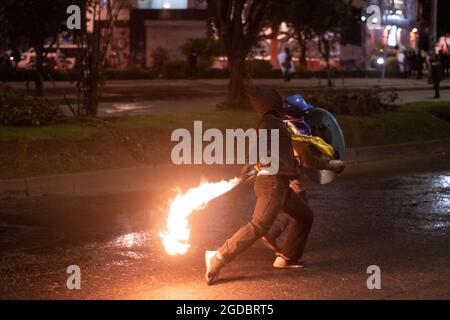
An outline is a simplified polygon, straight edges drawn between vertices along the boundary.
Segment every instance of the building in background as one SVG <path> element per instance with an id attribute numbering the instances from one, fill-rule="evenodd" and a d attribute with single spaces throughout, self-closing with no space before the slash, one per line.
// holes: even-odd
<path id="1" fill-rule="evenodd" d="M 149 68 L 152 64 L 152 55 L 157 48 L 161 47 L 167 50 L 171 59 L 176 60 L 182 59 L 181 46 L 190 38 L 206 38 L 206 26 L 207 14 L 205 1 L 193 0 L 129 0 L 128 4 L 119 17 L 108 54 L 108 62 L 111 67 L 123 67 L 131 64 Z M 331 63 L 334 68 L 365 68 L 370 67 L 372 62 L 378 58 L 381 51 L 388 52 L 393 55 L 400 50 L 416 50 L 420 47 L 419 40 L 419 35 L 422 30 L 418 16 L 421 10 L 417 0 L 353 0 L 356 12 L 355 16 L 360 15 L 360 27 L 355 23 L 349 28 L 350 32 L 347 37 L 343 36 L 341 43 L 333 43 Z M 296 63 L 300 54 L 296 41 L 288 36 L 289 31 L 285 25 L 281 25 L 282 31 L 274 38 L 268 37 L 255 48 L 252 53 L 253 58 L 269 60 L 274 67 L 278 67 L 277 55 L 287 46 L 291 47 Z M 309 45 L 306 53 L 308 69 L 315 70 L 324 68 L 325 64 L 317 48 L 317 41 L 313 39 Z M 380 27 L 373 29 L 367 28 L 366 22 L 369 15 L 366 10 L 369 5 L 378 5 L 381 10 L 381 16 Z M 352 43 L 343 38 L 354 40 L 357 39 L 357 43 Z M 106 3 L 116 0 L 105 0 Z M 265 29 L 264 33 L 271 32 Z"/>
<path id="2" fill-rule="evenodd" d="M 266 28 L 261 32 L 266 36 L 253 49 L 250 54 L 251 58 L 270 61 L 274 69 L 279 69 L 280 67 L 278 59 L 278 55 L 287 48 L 289 48 L 293 56 L 293 61 L 295 65 L 299 65 L 301 49 L 294 35 L 294 31 L 284 22 L 282 22 L 278 31 L 274 37 L 271 27 Z M 326 68 L 326 64 L 318 48 L 318 38 L 314 38 L 306 41 L 307 45 L 305 51 L 307 70 L 320 70 Z M 331 55 L 330 62 L 332 68 L 340 68 L 341 46 L 339 42 L 333 42 L 330 55 Z"/>
<path id="3" fill-rule="evenodd" d="M 370 60 L 379 55 L 380 51 L 417 50 L 419 37 L 418 28 L 419 28 L 418 15 L 419 6 L 417 0 L 365 0 L 363 1 L 355 1 L 355 4 L 360 5 L 362 10 L 361 20 L 362 22 L 362 42 L 361 46 L 366 66 L 370 65 Z M 379 27 L 368 28 L 366 22 L 370 15 L 366 9 L 371 5 L 375 5 L 379 7 L 381 11 L 381 21 L 379 21 Z"/>
<path id="4" fill-rule="evenodd" d="M 171 59 L 182 59 L 181 46 L 190 38 L 202 38 L 206 37 L 206 26 L 207 14 L 205 5 L 203 1 L 189 0 L 136 0 L 135 4 L 130 13 L 130 25 L 131 57 L 135 63 L 149 67 L 152 63 L 152 54 L 158 47 L 162 47 L 168 51 Z"/>
<path id="5" fill-rule="evenodd" d="M 184 59 L 181 52 L 181 47 L 189 38 L 205 38 L 207 32 L 206 28 L 207 14 L 205 1 L 193 0 L 129 0 L 128 4 L 122 11 L 116 24 L 107 58 L 109 67 L 124 67 L 131 64 L 150 68 L 152 64 L 152 55 L 157 48 L 161 47 L 168 51 L 171 60 Z M 285 36 L 288 32 L 286 24 L 282 24 L 281 28 L 283 32 L 276 37 L 262 41 L 252 52 L 252 58 L 269 60 L 275 68 L 279 68 L 277 56 L 287 46 L 293 51 L 294 61 L 298 64 L 299 51 L 295 39 Z M 307 55 L 307 64 L 309 69 L 314 70 L 325 68 L 325 64 L 317 48 L 317 41 L 313 39 L 308 46 Z M 340 46 L 338 42 L 333 45 L 331 63 L 334 68 L 340 68 Z M 213 62 L 213 67 L 226 68 L 226 57 L 219 57 Z M 105 0 L 106 4 L 116 0 Z M 265 34 L 271 31 L 265 30 Z"/>
<path id="6" fill-rule="evenodd" d="M 130 65 L 138 65 L 144 67 L 150 67 L 152 63 L 152 54 L 157 48 L 162 47 L 167 50 L 171 59 L 181 59 L 181 46 L 190 38 L 206 38 L 206 23 L 207 15 L 204 2 L 196 0 L 128 0 L 127 4 L 121 12 L 116 24 L 107 57 L 109 67 L 124 67 Z M 105 6 L 110 1 L 116 0 L 105 0 Z M 106 22 L 101 20 L 100 27 Z"/>

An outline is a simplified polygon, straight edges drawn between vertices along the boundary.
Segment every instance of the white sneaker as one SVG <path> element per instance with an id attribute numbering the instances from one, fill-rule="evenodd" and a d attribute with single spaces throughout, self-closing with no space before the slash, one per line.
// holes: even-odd
<path id="1" fill-rule="evenodd" d="M 216 280 L 219 275 L 220 270 L 223 265 L 221 261 L 217 256 L 218 251 L 205 251 L 205 255 L 206 271 L 205 276 L 206 282 L 210 285 Z"/>
<path id="2" fill-rule="evenodd" d="M 304 268 L 304 265 L 296 261 L 288 260 L 284 258 L 281 256 L 277 256 L 273 264 L 274 269 L 275 268 L 282 269 Z"/>
<path id="3" fill-rule="evenodd" d="M 331 170 L 338 174 L 342 173 L 344 171 L 345 167 L 345 162 L 341 160 L 330 160 L 328 163 L 327 167 Z"/>

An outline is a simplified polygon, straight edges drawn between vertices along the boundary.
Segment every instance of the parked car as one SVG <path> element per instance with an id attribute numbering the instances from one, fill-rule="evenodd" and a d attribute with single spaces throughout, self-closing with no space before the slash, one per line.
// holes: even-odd
<path id="1" fill-rule="evenodd" d="M 47 54 L 44 63 L 46 67 L 50 66 L 52 70 L 71 70 L 75 67 L 76 57 L 76 52 L 77 48 L 73 46 L 69 48 L 67 47 L 51 48 Z M 36 59 L 36 53 L 34 48 L 30 48 L 30 49 L 22 53 L 20 62 L 18 64 L 18 68 L 28 69 L 32 69 L 35 67 Z"/>

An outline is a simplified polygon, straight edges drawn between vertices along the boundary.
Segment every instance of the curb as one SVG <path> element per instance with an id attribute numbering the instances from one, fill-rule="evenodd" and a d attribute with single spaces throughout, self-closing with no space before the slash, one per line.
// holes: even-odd
<path id="1" fill-rule="evenodd" d="M 197 183 L 203 178 L 210 180 L 218 180 L 231 178 L 239 174 L 241 165 L 218 165 L 214 166 L 200 165 L 187 165 L 183 166 L 167 165 L 160 166 L 149 166 L 80 173 L 33 177 L 5 180 L 0 180 L 0 198 L 15 198 L 32 197 L 48 195 L 55 196 L 82 196 L 131 192 L 165 188 L 169 189 L 175 186 L 183 186 Z M 348 166 L 353 167 L 371 162 L 417 158 L 430 158 L 450 154 L 450 139 L 446 139 L 396 145 L 380 146 L 347 149 L 346 162 Z"/>

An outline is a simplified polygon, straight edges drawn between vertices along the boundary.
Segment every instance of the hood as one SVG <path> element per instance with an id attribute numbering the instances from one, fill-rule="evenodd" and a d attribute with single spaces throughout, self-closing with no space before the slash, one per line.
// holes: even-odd
<path id="1" fill-rule="evenodd" d="M 263 114 L 270 112 L 280 115 L 282 114 L 282 99 L 278 92 L 274 89 L 270 88 L 257 87 L 249 90 L 248 95 L 250 99 L 251 103 L 253 107 L 258 113 Z"/>

